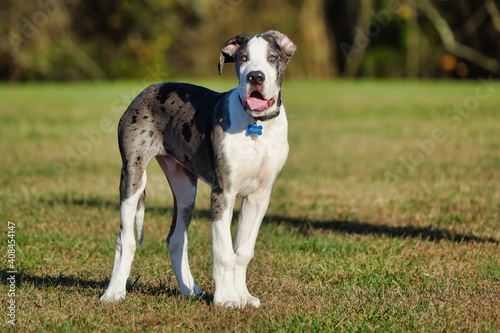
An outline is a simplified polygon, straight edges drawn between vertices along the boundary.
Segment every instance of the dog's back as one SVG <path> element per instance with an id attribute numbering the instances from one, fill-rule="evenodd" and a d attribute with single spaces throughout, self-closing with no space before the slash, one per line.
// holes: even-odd
<path id="1" fill-rule="evenodd" d="M 206 163 L 213 163 L 213 156 L 209 156 L 211 151 L 210 134 L 213 129 L 214 115 L 217 103 L 228 93 L 219 93 L 203 87 L 190 84 L 173 82 L 168 82 L 151 85 L 134 99 L 120 120 L 118 128 L 119 143 L 123 161 L 135 163 L 152 156 L 161 155 L 169 155 L 193 172 L 198 174 L 203 170 L 213 170 Z M 213 179 L 213 175 L 201 174 L 201 178 L 208 182 Z M 142 152 L 143 156 L 136 156 L 137 151 Z M 130 156 L 130 152 L 134 152 L 134 157 Z"/>

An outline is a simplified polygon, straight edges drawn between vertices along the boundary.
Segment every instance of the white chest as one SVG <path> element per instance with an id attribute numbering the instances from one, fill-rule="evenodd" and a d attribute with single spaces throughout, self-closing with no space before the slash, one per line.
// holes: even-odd
<path id="1" fill-rule="evenodd" d="M 232 117 L 231 122 L 231 127 L 223 142 L 223 153 L 229 166 L 229 173 L 228 177 L 232 192 L 240 196 L 245 196 L 260 189 L 265 190 L 269 190 L 285 162 L 287 157 L 289 148 L 287 140 L 287 123 L 283 108 L 282 112 L 279 117 L 265 122 L 259 122 L 263 127 L 261 136 L 254 134 L 248 135 L 245 130 L 240 130 L 248 127 L 248 117 Z"/>

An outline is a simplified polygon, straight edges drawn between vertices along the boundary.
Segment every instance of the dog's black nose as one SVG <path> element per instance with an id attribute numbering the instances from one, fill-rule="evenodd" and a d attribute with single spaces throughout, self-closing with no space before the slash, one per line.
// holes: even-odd
<path id="1" fill-rule="evenodd" d="M 261 85 L 265 80 L 265 74 L 261 71 L 251 71 L 247 76 L 247 81 L 252 85 Z"/>

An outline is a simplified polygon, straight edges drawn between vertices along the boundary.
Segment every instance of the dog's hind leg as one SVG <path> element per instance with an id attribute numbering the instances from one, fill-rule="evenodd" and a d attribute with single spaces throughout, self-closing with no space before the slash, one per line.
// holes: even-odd
<path id="1" fill-rule="evenodd" d="M 182 296 L 196 296 L 202 293 L 200 289 L 196 284 L 191 273 L 188 258 L 188 236 L 187 231 L 193 215 L 197 186 L 197 177 L 172 158 L 167 156 L 156 156 L 157 160 L 165 174 L 171 188 L 174 198 L 174 211 L 172 224 L 166 242 L 168 248 L 173 269 L 179 284 Z"/>
<path id="2" fill-rule="evenodd" d="M 126 283 L 129 276 L 136 247 L 134 236 L 134 221 L 136 218 L 142 221 L 144 214 L 144 207 L 145 189 L 147 178 L 145 168 L 147 164 L 130 166 L 125 160 L 122 169 L 120 184 L 120 208 L 121 230 L 116 243 L 115 256 L 111 280 L 109 285 L 100 301 L 114 301 L 124 299 L 126 292 Z"/>
<path id="3" fill-rule="evenodd" d="M 137 211 L 135 217 L 135 222 L 136 238 L 140 245 L 140 246 L 142 250 L 142 244 L 144 236 L 143 228 L 145 209 L 145 203 L 146 193 L 145 189 L 139 198 L 139 199 L 137 207 Z"/>

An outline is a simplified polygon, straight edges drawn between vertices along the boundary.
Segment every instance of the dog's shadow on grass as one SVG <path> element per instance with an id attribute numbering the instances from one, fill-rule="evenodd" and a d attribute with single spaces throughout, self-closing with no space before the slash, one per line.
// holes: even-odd
<path id="1" fill-rule="evenodd" d="M 77 287 L 83 289 L 101 289 L 107 286 L 108 281 L 103 280 L 99 281 L 87 278 L 82 278 L 72 275 L 66 275 L 62 273 L 56 276 L 48 275 L 32 274 L 19 270 L 14 274 L 7 270 L 0 270 L 1 284 L 7 284 L 10 282 L 5 280 L 10 276 L 15 276 L 14 279 L 17 287 L 28 284 L 33 284 L 39 289 L 54 289 L 68 287 Z"/>
<path id="2" fill-rule="evenodd" d="M 387 236 L 393 238 L 418 238 L 429 241 L 438 241 L 445 240 L 457 243 L 465 242 L 492 243 L 500 244 L 497 239 L 490 237 L 482 237 L 469 234 L 458 233 L 447 230 L 428 227 L 418 227 L 410 225 L 402 226 L 398 226 L 378 225 L 365 222 L 336 220 L 325 221 L 275 216 L 270 215 L 264 218 L 263 224 L 288 225 L 299 229 L 300 233 L 308 236 L 312 230 L 320 230 L 348 234 L 370 235 Z"/>
<path id="3" fill-rule="evenodd" d="M 445 240 L 457 243 L 466 242 L 491 243 L 500 244 L 499 240 L 492 237 L 483 237 L 470 234 L 459 233 L 443 229 L 439 229 L 430 227 L 418 227 L 410 225 L 400 226 L 395 226 L 381 225 L 358 221 L 332 220 L 310 220 L 306 218 L 294 218 L 276 215 L 266 215 L 262 224 L 286 225 L 298 228 L 301 233 L 307 236 L 313 230 L 320 230 L 348 234 L 353 234 L 387 236 L 393 238 L 418 238 L 429 241 L 438 241 Z M 56 200 L 57 203 L 95 207 L 103 207 L 107 209 L 112 209 L 119 210 L 119 204 L 111 201 L 94 198 L 86 199 Z M 146 202 L 146 214 L 159 215 L 173 215 L 173 207 L 148 207 Z M 211 219 L 211 211 L 204 209 L 199 210 L 195 208 L 194 215 L 194 219 Z M 237 219 L 239 215 L 239 211 L 235 210 L 233 219 Z M 49 203 L 55 203 L 52 199 Z"/>
<path id="4" fill-rule="evenodd" d="M 312 230 L 320 230 L 330 232 L 345 234 L 373 235 L 382 236 L 387 236 L 393 238 L 418 238 L 429 241 L 439 241 L 444 240 L 456 243 L 469 243 L 473 242 L 484 243 L 491 243 L 500 244 L 499 240 L 492 237 L 483 237 L 469 234 L 454 232 L 449 230 L 430 227 L 420 227 L 411 225 L 397 226 L 381 225 L 357 221 L 335 220 L 312 220 L 305 218 L 294 218 L 276 215 L 266 215 L 262 223 L 264 225 L 287 225 L 298 229 L 300 233 L 306 236 L 310 235 Z M 148 210 L 156 215 L 173 214 L 172 208 L 167 208 L 153 207 Z M 211 219 L 211 214 L 210 210 L 195 210 L 193 218 Z M 233 223 L 236 223 L 240 212 L 236 209 L 233 215 Z"/>
<path id="5" fill-rule="evenodd" d="M 96 280 L 91 278 L 79 277 L 75 275 L 66 275 L 62 273 L 56 276 L 49 275 L 31 274 L 26 272 L 20 271 L 13 273 L 5 269 L 0 270 L 0 285 L 11 285 L 11 279 L 8 280 L 9 277 L 14 277 L 17 290 L 23 289 L 27 286 L 32 285 L 39 290 L 47 290 L 51 289 L 64 292 L 65 289 L 72 292 L 76 289 L 84 292 L 93 291 L 100 297 L 109 283 L 109 279 Z M 182 297 L 179 288 L 175 286 L 170 287 L 160 281 L 159 285 L 153 285 L 138 283 L 140 276 L 134 280 L 129 279 L 127 286 L 127 294 L 137 294 L 168 298 L 173 297 Z M 205 293 L 195 299 L 203 303 L 210 304 L 213 302 L 213 295 Z"/>

